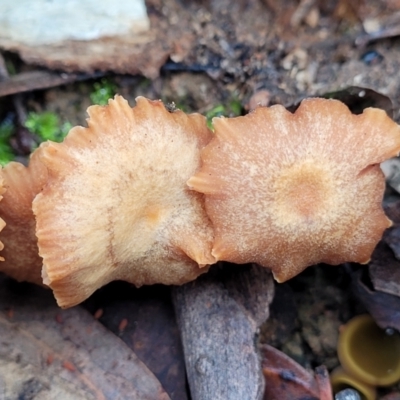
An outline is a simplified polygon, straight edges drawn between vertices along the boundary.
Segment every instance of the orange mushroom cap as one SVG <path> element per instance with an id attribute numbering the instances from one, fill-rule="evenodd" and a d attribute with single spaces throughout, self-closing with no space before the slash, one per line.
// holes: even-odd
<path id="1" fill-rule="evenodd" d="M 62 144 L 46 143 L 41 146 L 41 160 L 48 169 L 49 176 L 47 187 L 34 199 L 33 208 L 37 221 L 37 234 L 40 254 L 43 258 L 43 279 L 53 290 L 58 303 L 62 307 L 72 306 L 82 301 L 98 288 L 113 280 L 125 280 L 138 286 L 155 283 L 182 284 L 207 271 L 206 265 L 216 262 L 211 255 L 213 231 L 204 208 L 204 196 L 187 188 L 186 181 L 200 166 L 200 149 L 208 143 L 212 134 L 206 125 L 205 118 L 199 114 L 187 115 L 180 111 L 168 112 L 161 102 L 138 97 L 136 107 L 131 108 L 123 97 L 117 96 L 106 107 L 93 106 L 88 109 L 88 128 L 76 127 L 71 130 Z"/>
<path id="2" fill-rule="evenodd" d="M 37 239 L 35 233 L 35 218 L 32 209 L 32 202 L 35 197 L 44 187 L 47 177 L 47 171 L 43 164 L 40 163 L 37 151 L 32 154 L 28 168 L 17 162 L 11 162 L 2 169 L 1 174 L 3 178 L 6 191 L 0 205 L 0 215 L 6 222 L 6 226 L 0 233 L 0 239 L 4 244 L 4 249 L 2 252 L 5 261 L 0 264 L 0 270 L 10 276 L 19 281 L 26 281 L 42 285 L 41 271 L 42 267 L 42 260 L 38 253 Z"/>
<path id="3" fill-rule="evenodd" d="M 400 150 L 400 127 L 381 110 L 369 108 L 360 115 L 353 115 L 345 105 L 339 101 L 314 98 L 303 101 L 295 113 L 291 113 L 281 106 L 261 107 L 246 116 L 230 119 L 214 118 L 215 136 L 202 152 L 202 168 L 188 182 L 189 187 L 206 195 L 206 209 L 215 229 L 215 240 L 212 253 L 216 259 L 240 263 L 255 262 L 271 269 L 276 279 L 281 282 L 293 277 L 308 266 L 318 263 L 338 264 L 349 261 L 366 263 L 385 229 L 391 225 L 381 206 L 385 182 L 378 163 L 397 154 Z"/>

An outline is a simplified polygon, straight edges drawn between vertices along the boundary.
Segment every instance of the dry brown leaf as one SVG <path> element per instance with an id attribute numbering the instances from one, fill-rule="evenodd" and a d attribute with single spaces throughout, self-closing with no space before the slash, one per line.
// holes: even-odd
<path id="1" fill-rule="evenodd" d="M 300 400 L 304 399 L 315 400 L 332 400 L 332 393 L 329 380 L 329 376 L 325 367 L 318 367 L 313 374 L 306 370 L 292 359 L 282 352 L 269 345 L 264 345 L 261 350 L 262 354 L 263 371 L 266 382 L 266 388 L 264 396 L 264 400 L 278 399 L 281 400 Z"/>
<path id="2" fill-rule="evenodd" d="M 363 275 L 361 269 L 352 274 L 354 294 L 360 301 L 379 326 L 383 329 L 390 328 L 400 330 L 400 297 L 371 289 Z"/>
<path id="3" fill-rule="evenodd" d="M 124 282 L 114 282 L 95 293 L 84 305 L 105 326 L 125 342 L 155 375 L 171 398 L 171 400 L 187 400 L 186 373 L 180 334 L 176 321 L 171 300 L 170 287 L 158 285 L 150 286 L 137 289 Z"/>
<path id="4" fill-rule="evenodd" d="M 29 392 L 35 392 L 36 397 L 44 400 L 61 399 L 66 400 L 117 399 L 170 400 L 168 396 L 156 378 L 128 347 L 121 340 L 111 333 L 82 308 L 75 308 L 63 311 L 58 308 L 48 291 L 31 285 L 26 293 L 18 293 L 18 287 L 14 284 L 8 288 L 3 277 L 0 282 L 0 334 L 2 338 L 0 345 L 0 368 L 1 384 L 5 398 L 19 398 Z"/>
<path id="5" fill-rule="evenodd" d="M 380 242 L 373 254 L 372 259 L 369 265 L 369 275 L 375 290 L 400 297 L 400 261 L 395 258 L 392 251 L 385 243 Z"/>

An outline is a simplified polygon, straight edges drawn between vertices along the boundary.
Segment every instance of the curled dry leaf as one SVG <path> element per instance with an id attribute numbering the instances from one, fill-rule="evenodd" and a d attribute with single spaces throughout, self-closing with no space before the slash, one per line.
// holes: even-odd
<path id="1" fill-rule="evenodd" d="M 394 329 L 400 332 L 400 297 L 380 291 L 371 289 L 368 284 L 368 279 L 361 273 L 365 271 L 358 270 L 352 273 L 352 288 L 354 294 L 377 323 L 382 329 Z"/>
<path id="2" fill-rule="evenodd" d="M 88 128 L 74 127 L 62 144 L 46 143 L 41 147 L 40 159 L 49 170 L 48 186 L 34 199 L 33 208 L 37 221 L 37 232 L 40 254 L 43 258 L 43 281 L 51 287 L 60 306 L 67 307 L 81 302 L 98 288 L 113 280 L 125 280 L 138 286 L 155 283 L 182 284 L 207 271 L 207 265 L 214 262 L 211 252 L 213 233 L 210 222 L 204 210 L 203 196 L 186 188 L 186 181 L 197 170 L 200 160 L 200 150 L 212 138 L 204 117 L 197 114 L 187 115 L 180 111 L 169 113 L 161 102 L 138 98 L 136 107 L 131 108 L 122 97 L 118 96 L 105 107 L 93 106 L 89 108 Z"/>
<path id="3" fill-rule="evenodd" d="M 0 204 L 0 215 L 6 222 L 6 226 L 0 233 L 0 239 L 4 244 L 4 249 L 2 253 L 5 261 L 0 264 L 0 270 L 10 276 L 19 281 L 27 281 L 42 285 L 41 271 L 42 265 L 42 260 L 38 253 L 37 239 L 35 235 L 35 218 L 32 209 L 32 202 L 35 197 L 43 188 L 47 179 L 47 171 L 43 164 L 39 161 L 39 151 L 33 154 L 28 167 L 16 162 L 11 162 L 2 170 L 2 174 L 6 191 Z"/>
<path id="4" fill-rule="evenodd" d="M 336 265 L 347 261 L 367 263 L 375 246 L 390 223 L 381 206 L 385 182 L 378 163 L 400 152 L 400 128 L 381 110 L 369 108 L 360 115 L 353 115 L 345 105 L 337 100 L 305 99 L 293 115 L 281 106 L 260 107 L 246 116 L 229 119 L 214 118 L 215 137 L 202 152 L 203 166 L 188 182 L 190 187 L 206 195 L 206 209 L 215 229 L 215 240 L 212 253 L 217 260 L 225 260 L 237 263 L 255 262 L 272 269 L 275 278 L 281 282 L 293 277 L 308 266 L 322 262 Z"/>
<path id="5" fill-rule="evenodd" d="M 398 260 L 400 260 L 400 199 L 395 201 L 391 201 L 384 204 L 384 208 L 386 213 L 393 223 L 392 227 L 386 232 L 383 238 L 383 242 L 384 242 L 389 246 L 393 253 L 391 256 L 393 259 L 393 255 Z M 400 159 L 396 158 L 388 161 L 396 160 L 400 160 Z"/>
<path id="6" fill-rule="evenodd" d="M 396 296 L 400 298 L 400 261 L 395 258 L 392 251 L 387 244 L 381 241 L 376 248 L 372 256 L 372 258 L 368 268 L 369 276 L 374 290 Z"/>

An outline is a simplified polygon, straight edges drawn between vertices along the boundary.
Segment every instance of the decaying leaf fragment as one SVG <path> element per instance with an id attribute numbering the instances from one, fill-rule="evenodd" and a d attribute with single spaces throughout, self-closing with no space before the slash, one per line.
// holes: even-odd
<path id="1" fill-rule="evenodd" d="M 345 105 L 339 101 L 314 98 L 304 100 L 293 115 L 281 106 L 261 107 L 243 117 L 214 119 L 215 137 L 202 152 L 202 168 L 188 182 L 190 187 L 206 195 L 206 209 L 215 229 L 215 241 L 211 252 L 216 259 L 240 263 L 255 262 L 271 269 L 276 279 L 281 282 L 293 277 L 310 265 L 322 262 L 334 265 L 349 261 L 367 263 L 384 230 L 391 224 L 382 209 L 381 204 L 385 182 L 378 163 L 397 154 L 400 150 L 400 127 L 381 110 L 369 108 L 360 115 L 353 115 Z"/>
<path id="2" fill-rule="evenodd" d="M 94 106 L 89 108 L 88 128 L 74 127 L 62 144 L 49 143 L 42 144 L 40 158 L 49 171 L 48 186 L 34 199 L 33 208 L 37 221 L 37 234 L 40 254 L 43 259 L 43 281 L 51 287 L 60 306 L 67 307 L 81 302 L 98 288 L 113 280 L 125 280 L 138 286 L 155 283 L 182 284 L 207 271 L 207 265 L 215 261 L 211 254 L 213 231 L 203 205 L 203 195 L 189 190 L 186 185 L 187 179 L 196 172 L 200 161 L 200 150 L 211 138 L 211 131 L 207 128 L 204 117 L 197 114 L 187 115 L 180 111 L 169 113 L 161 102 L 138 98 L 136 107 L 131 108 L 122 97 L 116 96 L 106 107 Z"/>
<path id="3" fill-rule="evenodd" d="M 264 400 L 274 399 L 289 400 L 315 399 L 324 400 L 333 400 L 331 386 L 329 380 L 329 375 L 325 366 L 316 367 L 314 375 L 298 364 L 292 359 L 282 352 L 269 345 L 264 345 L 261 349 L 263 372 L 266 383 L 266 389 L 264 395 Z"/>

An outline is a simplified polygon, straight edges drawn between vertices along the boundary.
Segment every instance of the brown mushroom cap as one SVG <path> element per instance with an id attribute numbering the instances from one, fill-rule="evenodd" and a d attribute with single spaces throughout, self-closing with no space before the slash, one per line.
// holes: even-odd
<path id="1" fill-rule="evenodd" d="M 6 222 L 6 226 L 0 233 L 0 239 L 4 244 L 4 249 L 2 252 L 5 261 L 0 264 L 0 270 L 10 276 L 19 281 L 26 281 L 42 285 L 41 271 L 42 267 L 42 260 L 38 253 L 37 239 L 35 233 L 35 218 L 32 209 L 32 202 L 35 197 L 42 189 L 45 184 L 47 177 L 47 171 L 43 164 L 40 163 L 38 156 L 38 150 L 32 154 L 28 168 L 17 162 L 12 162 L 6 165 L 2 171 L 2 175 L 6 191 L 0 204 L 0 215 Z"/>
<path id="2" fill-rule="evenodd" d="M 202 152 L 203 167 L 187 182 L 190 187 L 206 195 L 206 209 L 215 229 L 215 241 L 212 252 L 215 259 L 241 263 L 255 262 L 270 268 L 278 281 L 284 281 L 294 276 L 310 265 L 322 262 L 336 265 L 347 261 L 366 263 L 385 229 L 391 225 L 381 206 L 385 182 L 378 163 L 400 152 L 400 127 L 381 110 L 369 108 L 360 115 L 353 115 L 344 104 L 335 100 L 309 99 L 303 101 L 295 113 L 290 113 L 281 106 L 261 107 L 246 116 L 230 119 L 220 118 L 214 119 L 215 137 Z"/>
<path id="3" fill-rule="evenodd" d="M 41 160 L 49 170 L 48 186 L 34 199 L 33 208 L 37 221 L 37 232 L 40 254 L 43 258 L 43 275 L 45 283 L 51 287 L 60 306 L 67 307 L 81 302 L 98 288 L 113 280 L 125 280 L 138 286 L 157 283 L 180 285 L 194 279 L 200 274 L 207 271 L 206 265 L 216 262 L 211 255 L 213 231 L 204 208 L 204 196 L 187 188 L 186 181 L 197 170 L 200 160 L 200 150 L 211 138 L 211 132 L 206 125 L 205 118 L 197 114 L 187 115 L 180 111 L 169 113 L 161 102 L 138 98 L 136 107 L 131 108 L 122 97 L 116 96 L 106 107 L 93 106 L 88 109 L 88 128 L 74 127 L 62 144 L 46 143 L 42 145 Z"/>

